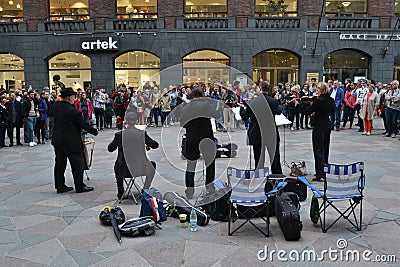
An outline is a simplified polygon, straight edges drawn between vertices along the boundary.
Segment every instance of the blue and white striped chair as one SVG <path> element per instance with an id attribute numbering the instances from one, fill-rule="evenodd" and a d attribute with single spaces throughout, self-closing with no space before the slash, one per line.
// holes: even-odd
<path id="1" fill-rule="evenodd" d="M 284 182 L 279 183 L 275 189 L 269 192 L 265 193 L 265 186 L 268 181 L 269 168 L 265 167 L 264 169 L 250 170 L 244 170 L 228 167 L 227 170 L 228 182 L 232 190 L 228 203 L 229 208 L 228 235 L 230 236 L 238 230 L 248 222 L 261 232 L 264 236 L 269 237 L 269 219 L 268 214 L 269 202 L 268 197 L 284 187 L 286 183 Z M 239 204 L 248 208 L 241 212 L 238 210 L 238 214 L 240 218 L 244 218 L 245 221 L 232 231 L 231 230 L 231 224 L 236 221 L 233 210 L 233 204 Z M 256 217 L 260 217 L 266 224 L 266 231 L 264 231 L 250 220 Z M 263 216 L 259 213 L 265 206 L 267 210 L 267 216 Z M 245 215 L 248 211 L 253 214 L 250 218 Z"/>
<path id="2" fill-rule="evenodd" d="M 303 176 L 297 178 L 310 188 L 316 196 L 322 198 L 322 202 L 319 208 L 320 219 L 321 228 L 324 233 L 334 225 L 338 221 L 342 218 L 346 219 L 349 222 L 359 231 L 361 231 L 362 225 L 362 210 L 363 190 L 365 185 L 364 162 L 359 162 L 347 165 L 327 164 L 324 165 L 324 171 L 326 175 L 326 179 L 324 181 L 324 187 L 323 191 L 316 188 L 309 183 L 307 179 Z M 326 211 L 328 207 L 331 207 L 339 213 L 339 216 L 328 226 L 326 226 Z M 335 202 L 345 200 L 349 200 L 349 205 L 345 210 L 337 208 L 334 204 Z M 359 206 L 359 217 L 357 221 L 356 210 L 357 206 Z"/>

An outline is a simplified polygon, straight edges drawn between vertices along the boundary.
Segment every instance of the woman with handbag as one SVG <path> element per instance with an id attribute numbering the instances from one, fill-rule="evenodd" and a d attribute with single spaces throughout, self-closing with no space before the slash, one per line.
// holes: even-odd
<path id="1" fill-rule="evenodd" d="M 376 108 L 379 103 L 379 99 L 378 95 L 375 91 L 375 86 L 371 84 L 368 88 L 368 93 L 365 94 L 363 98 L 361 105 L 360 117 L 363 119 L 364 123 L 364 128 L 365 130 L 363 134 L 368 136 L 371 135 L 372 127 L 372 122 L 374 114 L 374 112 Z"/>

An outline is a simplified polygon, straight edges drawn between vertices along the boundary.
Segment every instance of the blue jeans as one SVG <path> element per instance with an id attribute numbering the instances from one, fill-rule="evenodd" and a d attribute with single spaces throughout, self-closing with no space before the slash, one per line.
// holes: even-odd
<path id="1" fill-rule="evenodd" d="M 340 125 L 340 117 L 341 109 L 341 105 L 337 107 L 335 107 L 335 111 L 333 115 L 331 117 L 331 129 L 335 128 L 334 127 L 335 125 L 336 129 L 339 129 Z"/>
<path id="2" fill-rule="evenodd" d="M 396 134 L 397 130 L 397 120 L 399 115 L 399 111 L 388 107 L 385 110 L 386 115 L 387 129 L 388 127 L 387 132 L 390 134 Z"/>
<path id="3" fill-rule="evenodd" d="M 27 119 L 28 135 L 29 142 L 33 142 L 34 130 L 36 122 L 36 117 L 28 117 Z"/>

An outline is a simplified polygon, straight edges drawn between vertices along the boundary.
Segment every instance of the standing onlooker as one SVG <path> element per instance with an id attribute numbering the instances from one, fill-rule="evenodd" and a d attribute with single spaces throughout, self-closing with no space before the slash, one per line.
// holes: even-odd
<path id="1" fill-rule="evenodd" d="M 112 128 L 112 119 L 114 115 L 114 103 L 112 99 L 110 98 L 108 94 L 105 94 L 105 101 L 106 99 L 105 106 L 105 128 Z"/>
<path id="2" fill-rule="evenodd" d="M 97 129 L 103 130 L 104 120 L 104 115 L 105 101 L 105 97 L 103 93 L 102 92 L 101 93 L 99 88 L 95 88 L 94 91 L 93 99 L 94 103 L 93 102 L 95 116 L 96 118 L 96 123 Z"/>
<path id="3" fill-rule="evenodd" d="M 387 106 L 385 110 L 386 114 L 386 118 L 387 122 L 388 132 L 385 136 L 394 138 L 396 137 L 397 127 L 397 120 L 399 116 L 400 106 L 400 91 L 398 87 L 399 86 L 399 82 L 397 80 L 393 80 L 391 84 L 391 88 L 385 95 L 386 104 Z"/>
<path id="4" fill-rule="evenodd" d="M 36 134 L 38 142 L 36 143 L 41 144 L 45 144 L 45 122 L 48 117 L 47 110 L 48 112 L 47 100 L 46 102 L 45 96 L 46 92 L 43 92 L 39 95 L 38 93 L 36 96 L 38 103 L 38 111 L 36 124 L 35 128 L 36 130 Z"/>
<path id="5" fill-rule="evenodd" d="M 344 92 L 342 88 L 340 87 L 339 83 L 336 79 L 333 83 L 333 85 L 330 89 L 330 95 L 333 100 L 334 98 L 335 104 L 335 111 L 333 115 L 331 117 L 331 130 L 333 130 L 335 126 L 336 127 L 336 131 L 340 131 L 340 124 L 341 110 L 344 99 Z"/>
<path id="6" fill-rule="evenodd" d="M 174 125 L 174 124 L 176 120 L 175 116 L 175 112 L 172 111 L 176 108 L 177 104 L 178 95 L 177 88 L 175 86 L 171 88 L 171 92 L 169 93 L 171 97 L 171 102 L 170 106 L 171 112 L 172 112 L 170 125 Z"/>
<path id="7" fill-rule="evenodd" d="M 122 123 L 118 124 L 118 121 L 122 122 L 124 119 L 126 110 L 128 106 L 128 101 L 129 97 L 126 91 L 126 87 L 122 86 L 118 87 L 116 91 L 111 95 L 111 99 L 113 99 L 114 103 L 114 109 L 115 115 L 117 118 L 117 127 L 118 129 L 122 129 Z"/>
<path id="8" fill-rule="evenodd" d="M 229 84 L 227 89 L 223 87 L 223 91 L 222 99 L 224 103 L 223 115 L 224 125 L 224 132 L 229 131 L 233 132 L 234 130 L 234 125 L 235 121 L 234 114 L 232 110 L 232 108 L 238 103 L 238 99 L 237 96 L 233 90 L 232 86 L 233 85 Z"/>
<path id="9" fill-rule="evenodd" d="M 300 128 L 303 129 L 304 129 L 304 124 L 306 129 L 310 129 L 309 124 L 309 115 L 302 112 L 301 111 L 300 118 Z M 303 97 L 311 97 L 311 93 L 309 90 L 309 85 L 304 83 L 303 88 L 299 93 L 299 97 L 301 101 L 302 96 Z M 307 108 L 310 104 L 309 102 L 305 101 L 304 102 L 300 101 L 301 108 Z"/>
<path id="10" fill-rule="evenodd" d="M 158 127 L 158 117 L 160 114 L 160 95 L 158 92 L 158 88 L 154 86 L 153 91 L 150 96 L 150 105 L 151 109 L 150 113 L 151 121 L 151 125 L 154 127 Z"/>
<path id="11" fill-rule="evenodd" d="M 166 88 L 164 88 L 163 93 L 160 100 L 161 116 L 161 125 L 164 127 L 168 127 L 169 121 L 169 113 L 171 112 L 171 108 L 170 106 L 172 98 L 170 94 L 168 93 L 168 89 Z"/>
<path id="12" fill-rule="evenodd" d="M 13 140 L 14 130 L 13 132 L 14 126 L 16 129 L 16 144 L 21 146 L 23 145 L 20 140 L 20 128 L 24 126 L 23 125 L 22 104 L 18 101 L 16 100 L 16 96 L 13 92 L 12 94 L 11 92 L 9 101 L 6 103 L 6 107 L 8 112 L 8 136 L 10 140 L 10 148 L 14 144 Z"/>
<path id="13" fill-rule="evenodd" d="M 290 126 L 292 131 L 294 131 L 295 130 L 294 125 L 294 121 L 296 118 L 296 129 L 299 130 L 299 123 L 300 119 L 299 112 L 299 96 L 298 91 L 300 90 L 300 86 L 298 85 L 293 85 L 295 86 L 291 87 L 291 92 L 284 97 L 287 101 L 289 117 L 289 120 L 292 122 Z"/>
<path id="14" fill-rule="evenodd" d="M 75 106 L 82 114 L 82 116 L 85 122 L 88 123 L 89 123 L 91 116 L 92 118 L 93 106 L 91 102 L 87 97 L 86 93 L 82 93 L 80 97 L 81 98 L 77 100 L 79 101 L 75 101 Z"/>
<path id="15" fill-rule="evenodd" d="M 31 90 L 29 91 L 28 91 L 26 100 L 23 103 L 23 115 L 26 122 L 28 138 L 29 146 L 32 147 L 37 145 L 33 138 L 36 121 L 37 103 L 34 98 L 35 93 Z"/>
<path id="16" fill-rule="evenodd" d="M 357 96 L 356 103 L 356 110 L 358 119 L 358 123 L 355 125 L 359 126 L 359 128 L 358 132 L 364 132 L 364 126 L 363 121 L 360 116 L 361 105 L 364 95 L 365 94 L 366 94 L 368 90 L 366 86 L 366 83 L 364 79 L 359 79 L 358 82 L 356 92 Z"/>
<path id="17" fill-rule="evenodd" d="M 150 109 L 150 93 L 147 89 L 143 95 L 144 111 L 143 118 L 144 116 L 144 124 L 149 125 L 151 124 Z"/>
<path id="18" fill-rule="evenodd" d="M 343 124 L 341 128 L 339 129 L 343 130 L 345 129 L 347 121 L 349 121 L 350 125 L 349 129 L 351 129 L 353 124 L 355 112 L 356 104 L 356 96 L 357 96 L 355 87 L 354 83 L 350 83 L 346 88 L 345 96 L 344 101 L 345 102 L 343 118 Z"/>
<path id="19" fill-rule="evenodd" d="M 6 97 L 3 95 L 1 95 L 0 98 L 0 148 L 6 147 L 5 142 L 5 136 L 8 123 L 8 114 L 6 106 Z"/>
<path id="20" fill-rule="evenodd" d="M 370 135 L 372 130 L 372 122 L 374 114 L 374 112 L 376 108 L 379 103 L 379 99 L 378 95 L 375 91 L 375 86 L 371 84 L 370 86 L 369 84 L 369 89 L 368 93 L 364 95 L 363 102 L 362 102 L 360 115 L 361 117 L 364 121 L 364 126 L 365 130 L 363 134 L 366 135 Z"/>
<path id="21" fill-rule="evenodd" d="M 48 137 L 51 141 L 52 138 L 54 125 L 54 120 L 53 105 L 57 98 L 57 92 L 56 90 L 52 90 L 47 102 L 48 104 L 48 114 L 49 122 L 48 133 Z"/>
<path id="22" fill-rule="evenodd" d="M 145 105 L 144 101 L 143 92 L 142 90 L 139 90 L 137 93 L 136 101 L 137 105 L 137 112 L 139 119 L 139 124 L 142 125 L 143 125 L 145 120 L 144 119 L 144 111 Z"/>
<path id="23" fill-rule="evenodd" d="M 379 95 L 379 108 L 380 114 L 379 114 L 382 118 L 384 125 L 385 132 L 382 134 L 384 135 L 388 133 L 388 129 L 387 125 L 385 109 L 386 109 L 386 102 L 385 98 L 386 92 L 390 91 L 391 85 L 389 84 L 384 84 L 382 89 L 380 91 L 378 97 Z"/>

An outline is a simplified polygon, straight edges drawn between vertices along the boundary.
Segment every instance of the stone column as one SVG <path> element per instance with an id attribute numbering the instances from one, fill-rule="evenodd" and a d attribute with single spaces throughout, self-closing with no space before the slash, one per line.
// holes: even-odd
<path id="1" fill-rule="evenodd" d="M 158 0 L 158 15 L 160 18 L 164 18 L 165 22 L 165 29 L 171 29 L 176 28 L 176 18 L 181 17 L 183 17 L 184 9 L 184 0 Z"/>
<path id="2" fill-rule="evenodd" d="M 98 30 L 104 30 L 106 26 L 106 19 L 112 19 L 116 18 L 116 1 L 104 0 L 89 0 L 89 10 L 90 18 L 95 20 L 95 29 Z"/>

